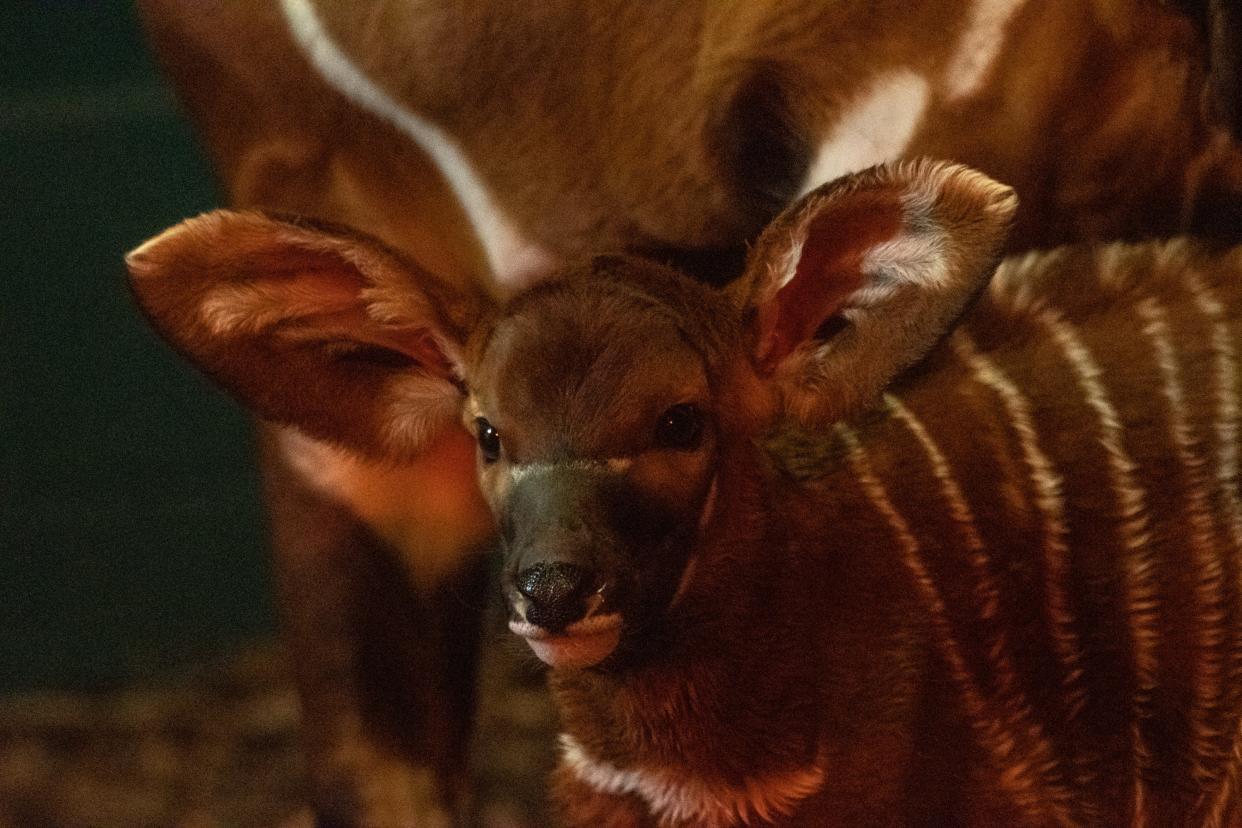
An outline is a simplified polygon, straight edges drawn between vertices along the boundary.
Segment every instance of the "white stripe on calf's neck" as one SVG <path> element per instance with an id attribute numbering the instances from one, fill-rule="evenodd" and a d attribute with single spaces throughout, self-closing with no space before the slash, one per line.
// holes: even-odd
<path id="1" fill-rule="evenodd" d="M 584 783 L 600 792 L 615 795 L 636 795 L 645 801 L 653 814 L 662 820 L 675 824 L 686 823 L 707 828 L 725 828 L 740 824 L 749 825 L 754 818 L 769 822 L 788 815 L 798 803 L 821 788 L 825 778 L 824 758 L 805 767 L 751 777 L 736 785 L 702 779 L 675 767 L 620 769 L 590 756 L 572 736 L 563 733 L 560 738 L 562 761 Z"/>

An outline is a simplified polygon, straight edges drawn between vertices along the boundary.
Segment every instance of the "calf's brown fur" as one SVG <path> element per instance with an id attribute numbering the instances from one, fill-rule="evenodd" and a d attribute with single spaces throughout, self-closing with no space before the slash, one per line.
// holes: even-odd
<path id="1" fill-rule="evenodd" d="M 1074 248 L 1007 262 L 987 287 L 1015 204 L 1009 190 L 958 166 L 924 163 L 874 169 L 817 190 L 778 218 L 756 244 L 746 276 L 723 294 L 640 258 L 608 257 L 569 271 L 488 312 L 367 239 L 329 230 L 325 238 L 273 218 L 220 213 L 178 227 L 131 255 L 135 288 L 157 325 L 228 386 L 243 388 L 235 352 L 312 374 L 281 399 L 254 397 L 259 413 L 358 450 L 420 434 L 428 420 L 458 410 L 478 438 L 480 487 L 499 524 L 512 628 L 549 664 L 565 730 L 555 789 L 568 825 L 899 824 L 1232 824 L 1236 817 L 1242 663 L 1239 564 L 1237 314 L 1242 258 L 1177 242 L 1139 247 Z M 259 271 L 214 241 L 244 221 L 290 266 Z M 259 288 L 263 303 L 230 289 L 231 281 Z"/>
<path id="2" fill-rule="evenodd" d="M 548 287 L 510 309 L 492 339 L 517 322 L 528 334 L 482 349 L 468 371 L 476 409 L 515 439 L 509 470 L 545 463 L 504 493 L 496 463 L 482 473 L 506 543 L 513 625 L 554 668 L 552 684 L 565 727 L 556 789 L 569 825 L 731 825 L 770 820 L 782 825 L 1221 825 L 1235 822 L 1242 669 L 1236 353 L 1239 253 L 1213 257 L 1187 243 L 1064 251 L 1010 263 L 962 322 L 952 325 L 965 299 L 986 281 L 1012 201 L 981 179 L 918 167 L 885 171 L 796 206 L 765 235 L 753 254 L 749 278 L 729 299 L 630 264 Z M 648 438 L 659 409 L 678 401 L 649 376 L 659 365 L 639 343 L 675 326 L 697 352 L 707 384 L 688 393 L 704 413 L 703 471 L 675 470 Z M 566 476 L 583 486 L 636 488 L 644 517 L 673 509 L 675 526 L 654 542 L 642 534 L 619 565 L 602 555 L 625 517 L 544 512 L 535 527 L 521 521 L 521 486 L 561 486 Z M 817 308 L 844 317 L 825 344 L 801 339 L 775 361 L 755 358 L 786 315 L 769 313 L 773 275 L 788 271 L 790 257 L 799 257 L 793 278 L 842 278 L 826 261 L 854 263 L 847 294 Z M 586 568 L 604 600 L 567 627 L 524 624 L 531 546 Z M 551 338 L 549 327 L 584 344 L 555 365 L 554 411 L 529 412 L 511 401 L 533 391 L 527 356 Z M 528 456 L 531 423 L 566 440 L 563 454 Z M 892 235 L 834 234 L 814 218 L 828 213 L 847 228 L 876 221 Z M 612 411 L 610 427 L 583 437 L 579 405 Z M 591 640 L 610 613 L 619 616 L 619 644 L 593 649 Z M 870 258 L 883 243 L 907 244 L 912 258 L 880 265 Z M 550 527 L 590 526 L 568 552 Z M 910 365 L 949 328 L 953 331 L 919 364 L 890 386 L 895 368 Z M 884 215 L 892 187 L 902 193 L 900 230 Z M 907 239 L 922 233 L 944 234 L 928 249 Z M 629 338 L 605 335 L 630 323 Z M 628 366 L 601 377 L 601 364 Z M 625 410 L 650 412 L 633 424 Z"/>

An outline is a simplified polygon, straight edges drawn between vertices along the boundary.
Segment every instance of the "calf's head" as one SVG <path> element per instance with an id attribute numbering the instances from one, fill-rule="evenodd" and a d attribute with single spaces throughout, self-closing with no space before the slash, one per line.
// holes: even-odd
<path id="1" fill-rule="evenodd" d="M 863 407 L 942 336 L 991 274 L 1016 203 L 1011 191 L 961 166 L 920 162 L 875 168 L 820 187 L 780 215 L 757 241 L 744 277 L 726 291 L 713 290 L 662 266 L 634 257 L 602 257 L 557 275 L 498 308 L 454 290 L 371 240 L 340 230 L 259 215 L 219 212 L 185 222 L 134 251 L 128 258 L 136 294 L 158 328 L 211 375 L 266 417 L 368 455 L 397 458 L 416 455 L 430 434 L 457 418 L 477 439 L 478 480 L 498 525 L 511 625 L 549 665 L 585 667 L 640 644 L 693 584 L 695 568 L 712 564 L 699 541 L 714 518 L 736 508 L 722 479 L 751 452 L 751 441 L 778 416 L 793 416 L 810 425 L 829 423 Z"/>

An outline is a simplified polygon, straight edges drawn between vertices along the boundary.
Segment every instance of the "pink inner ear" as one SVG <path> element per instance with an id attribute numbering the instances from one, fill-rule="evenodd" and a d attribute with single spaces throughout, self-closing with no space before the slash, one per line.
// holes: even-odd
<path id="1" fill-rule="evenodd" d="M 813 336 L 822 325 L 841 309 L 851 295 L 864 286 L 863 259 L 874 246 L 897 237 L 903 223 L 903 210 L 897 192 L 870 192 L 849 195 L 839 203 L 824 207 L 806 226 L 803 244 L 793 277 L 759 311 L 760 334 L 757 358 L 760 371 L 769 376 L 784 358 Z"/>

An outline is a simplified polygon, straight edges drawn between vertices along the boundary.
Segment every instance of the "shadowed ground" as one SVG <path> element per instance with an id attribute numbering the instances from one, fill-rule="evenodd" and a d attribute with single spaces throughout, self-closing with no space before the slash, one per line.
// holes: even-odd
<path id="1" fill-rule="evenodd" d="M 274 643 L 255 644 L 213 665 L 191 670 L 172 680 L 100 694 L 32 693 L 0 697 L 0 828 L 78 828 L 86 826 L 177 826 L 188 828 L 236 826 L 308 826 L 305 767 L 298 745 L 299 706 L 282 649 Z M 541 672 L 511 642 L 496 635 L 484 649 L 475 774 L 479 812 L 474 823 L 485 828 L 546 825 L 542 812 L 544 781 L 550 766 L 554 715 L 548 705 Z"/>

